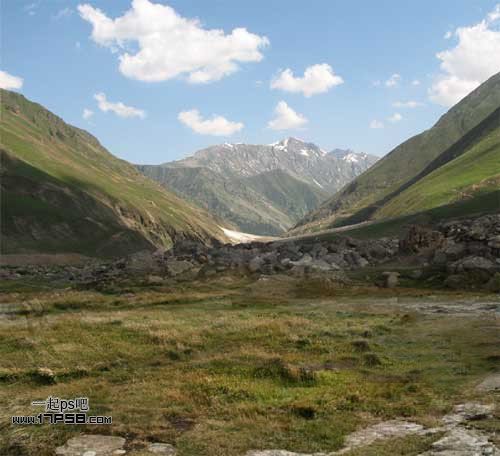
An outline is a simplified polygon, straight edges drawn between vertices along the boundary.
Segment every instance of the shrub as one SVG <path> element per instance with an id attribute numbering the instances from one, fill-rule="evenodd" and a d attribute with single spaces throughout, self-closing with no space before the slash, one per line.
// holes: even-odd
<path id="1" fill-rule="evenodd" d="M 281 381 L 281 382 L 293 385 L 312 385 L 316 383 L 317 377 L 315 373 L 308 369 L 300 367 L 291 366 L 286 363 L 280 358 L 274 358 L 267 360 L 254 370 L 254 376 L 257 378 L 269 378 Z"/>

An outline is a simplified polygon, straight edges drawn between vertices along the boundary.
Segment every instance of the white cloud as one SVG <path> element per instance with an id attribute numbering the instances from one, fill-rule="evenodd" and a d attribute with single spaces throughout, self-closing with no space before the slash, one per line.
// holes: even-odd
<path id="1" fill-rule="evenodd" d="M 403 118 L 401 114 L 399 113 L 394 113 L 393 115 L 388 118 L 389 122 L 394 123 L 400 122 Z"/>
<path id="2" fill-rule="evenodd" d="M 335 74 L 331 66 L 325 63 L 312 65 L 306 68 L 303 77 L 295 77 L 291 69 L 286 69 L 280 73 L 277 77 L 272 80 L 270 85 L 271 89 L 280 89 L 289 92 L 297 93 L 302 92 L 307 97 L 317 94 L 326 92 L 336 85 L 340 85 L 344 82 L 342 78 Z"/>
<path id="3" fill-rule="evenodd" d="M 186 111 L 179 112 L 178 119 L 190 128 L 195 132 L 199 134 L 219 136 L 229 136 L 241 130 L 244 126 L 244 124 L 240 122 L 232 122 L 221 116 L 215 115 L 210 119 L 203 119 L 198 110 L 196 109 Z"/>
<path id="4" fill-rule="evenodd" d="M 466 27 L 457 28 L 454 33 L 458 40 L 458 44 L 453 48 L 440 52 L 436 56 L 441 62 L 440 67 L 442 72 L 436 79 L 429 91 L 429 96 L 432 101 L 447 107 L 454 105 L 488 78 L 500 71 L 500 3 L 480 23 Z"/>
<path id="5" fill-rule="evenodd" d="M 87 120 L 91 118 L 94 114 L 95 113 L 91 110 L 87 108 L 84 108 L 82 115 L 83 119 Z"/>
<path id="6" fill-rule="evenodd" d="M 380 129 L 384 128 L 384 126 L 383 122 L 374 119 L 370 122 L 369 127 L 372 129 Z"/>
<path id="7" fill-rule="evenodd" d="M 499 19 L 500 19 L 500 4 L 497 4 L 494 10 L 488 14 L 487 22 L 493 23 Z"/>
<path id="8" fill-rule="evenodd" d="M 450 31 L 447 31 L 445 35 L 444 34 L 444 39 L 450 39 L 453 35 L 454 34 Z"/>
<path id="9" fill-rule="evenodd" d="M 424 106 L 424 103 L 412 100 L 410 100 L 405 102 L 399 101 L 397 101 L 392 104 L 393 107 L 402 108 L 407 108 L 412 109 L 418 107 Z"/>
<path id="10" fill-rule="evenodd" d="M 375 87 L 379 87 L 381 85 L 381 81 L 380 80 L 376 80 L 372 82 L 372 85 Z"/>
<path id="11" fill-rule="evenodd" d="M 268 122 L 268 128 L 275 130 L 280 130 L 295 129 L 301 127 L 307 123 L 308 121 L 304 116 L 296 112 L 291 108 L 290 108 L 285 101 L 280 101 L 277 105 L 275 109 L 275 118 Z"/>
<path id="12" fill-rule="evenodd" d="M 421 84 L 421 82 L 417 79 L 416 79 L 412 81 L 412 85 L 415 86 L 420 86 Z"/>
<path id="13" fill-rule="evenodd" d="M 104 93 L 99 93 L 94 95 L 94 98 L 97 100 L 99 109 L 104 112 L 110 111 L 114 113 L 120 117 L 128 118 L 133 117 L 145 118 L 146 114 L 143 110 L 128 106 L 127 106 L 121 102 L 112 102 L 108 101 Z"/>
<path id="14" fill-rule="evenodd" d="M 248 32 L 245 28 L 236 28 L 226 35 L 221 29 L 204 29 L 199 20 L 182 17 L 171 7 L 146 0 L 133 0 L 131 9 L 115 19 L 110 18 L 100 10 L 88 4 L 82 4 L 77 7 L 81 17 L 92 24 L 92 39 L 98 44 L 119 52 L 119 68 L 122 74 L 130 78 L 150 82 L 164 81 L 186 74 L 190 83 L 206 83 L 218 80 L 237 71 L 241 62 L 259 62 L 263 57 L 261 50 L 269 44 L 268 38 Z"/>
<path id="15" fill-rule="evenodd" d="M 395 87 L 400 84 L 399 83 L 401 79 L 401 76 L 398 74 L 396 73 L 392 75 L 391 76 L 388 80 L 385 81 L 385 86 L 390 88 L 393 87 Z"/>
<path id="16" fill-rule="evenodd" d="M 23 79 L 19 77 L 15 76 L 12 75 L 4 71 L 0 71 L 0 88 L 10 90 L 17 89 L 21 89 L 23 85 Z"/>
<path id="17" fill-rule="evenodd" d="M 73 11 L 71 8 L 67 7 L 65 7 L 57 12 L 54 16 L 53 14 L 53 19 L 57 20 L 61 19 L 65 17 L 68 17 L 72 15 Z"/>

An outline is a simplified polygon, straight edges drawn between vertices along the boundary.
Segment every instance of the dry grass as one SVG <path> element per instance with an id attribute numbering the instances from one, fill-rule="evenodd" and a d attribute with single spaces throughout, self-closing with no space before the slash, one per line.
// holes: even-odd
<path id="1" fill-rule="evenodd" d="M 4 424 L 0 432 L 0 453 L 8 455 L 30 454 L 47 455 L 76 431 L 110 433 L 126 437 L 140 455 L 146 441 L 162 441 L 175 444 L 181 456 L 208 456 L 241 455 L 250 448 L 284 448 L 296 451 L 322 451 L 340 449 L 345 435 L 362 425 L 376 420 L 403 416 L 429 424 L 456 403 L 474 395 L 470 386 L 494 367 L 500 341 L 500 331 L 493 317 L 434 316 L 402 311 L 386 298 L 385 289 L 343 290 L 336 296 L 297 296 L 294 280 L 279 277 L 257 282 L 228 278 L 218 282 L 193 284 L 184 288 L 134 288 L 112 293 L 74 290 L 3 294 L 2 304 L 10 303 L 11 315 L 0 322 L 0 420 L 6 424 L 12 414 L 35 414 L 29 402 L 52 395 L 61 397 L 90 396 L 92 414 L 113 415 L 112 427 L 14 427 Z M 425 448 L 428 440 L 385 443 L 374 454 L 414 454 L 397 448 Z M 51 368 L 55 378 L 48 382 L 36 374 L 38 368 Z M 427 299 L 406 293 L 402 298 L 412 300 Z M 453 295 L 442 296 L 440 300 L 455 299 Z"/>

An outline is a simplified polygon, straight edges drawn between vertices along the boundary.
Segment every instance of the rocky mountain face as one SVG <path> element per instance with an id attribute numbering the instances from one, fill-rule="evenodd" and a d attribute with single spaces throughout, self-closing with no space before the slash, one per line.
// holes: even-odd
<path id="1" fill-rule="evenodd" d="M 379 218 L 393 217 L 438 207 L 472 197 L 486 186 L 491 190 L 498 189 L 499 170 L 498 163 L 500 148 L 499 138 L 500 78 L 499 72 L 484 83 L 444 114 L 432 128 L 407 140 L 388 154 L 367 172 L 359 176 L 301 221 L 294 232 L 309 232 L 339 226 L 350 225 Z"/>
<path id="2" fill-rule="evenodd" d="M 191 157 L 162 165 L 169 167 L 205 167 L 227 176 L 251 177 L 266 172 L 278 170 L 284 171 L 293 177 L 317 187 L 329 193 L 333 193 L 374 164 L 377 158 L 374 156 L 349 150 L 336 149 L 329 153 L 312 143 L 305 142 L 296 138 L 290 137 L 269 145 L 231 144 L 227 143 L 210 147 L 197 152 Z"/>
<path id="3" fill-rule="evenodd" d="M 305 142 L 295 138 L 288 138 L 271 145 L 223 144 L 204 149 L 185 159 L 160 165 L 138 165 L 139 170 L 159 183 L 196 203 L 226 221 L 227 225 L 241 231 L 262 235 L 278 235 L 290 228 L 300 219 L 320 205 L 327 197 L 375 163 L 376 157 L 348 150 L 337 149 L 328 153 L 314 144 Z"/>

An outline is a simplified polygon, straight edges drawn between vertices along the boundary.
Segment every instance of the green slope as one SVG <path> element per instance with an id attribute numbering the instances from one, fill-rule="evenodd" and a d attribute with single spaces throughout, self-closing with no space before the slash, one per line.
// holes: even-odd
<path id="1" fill-rule="evenodd" d="M 146 175 L 174 191 L 179 195 L 190 200 L 226 221 L 226 226 L 245 232 L 261 235 L 278 235 L 295 224 L 305 214 L 316 207 L 327 197 L 326 193 L 279 170 L 263 173 L 256 176 L 245 178 L 234 176 L 226 176 L 204 167 L 173 167 L 149 165 L 138 165 L 137 168 Z"/>
<path id="2" fill-rule="evenodd" d="M 448 150 L 457 156 L 457 157 L 436 168 L 382 206 L 374 215 L 374 219 L 379 219 L 409 214 L 438 207 L 462 200 L 469 199 L 479 194 L 485 194 L 500 189 L 500 107 L 472 131 Z"/>
<path id="3" fill-rule="evenodd" d="M 115 256 L 145 248 L 168 247 L 177 239 L 194 238 L 207 242 L 215 238 L 223 239 L 223 234 L 213 219 L 200 209 L 190 205 L 143 176 L 134 166 L 113 156 L 90 134 L 68 124 L 38 104 L 31 102 L 19 94 L 1 90 L 0 148 L 2 156 L 1 203 L 1 245 L 2 253 L 61 252 L 74 252 L 97 256 Z"/>
<path id="4" fill-rule="evenodd" d="M 438 157 L 500 106 L 500 73 L 488 80 L 451 109 L 430 129 L 404 142 L 372 167 L 323 204 L 320 208 L 303 219 L 298 225 L 301 230 L 314 230 L 320 225 L 323 227 L 349 225 L 369 220 L 388 196 L 396 192 L 406 183 L 416 176 Z"/>

